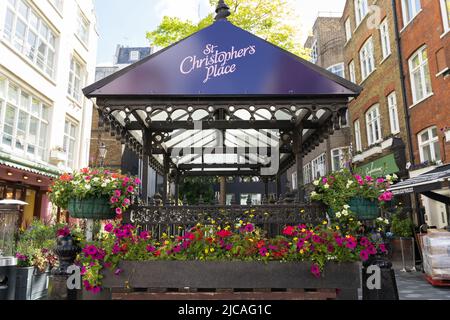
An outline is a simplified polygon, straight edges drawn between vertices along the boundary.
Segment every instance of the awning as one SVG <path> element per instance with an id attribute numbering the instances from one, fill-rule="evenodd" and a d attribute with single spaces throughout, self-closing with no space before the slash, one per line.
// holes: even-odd
<path id="1" fill-rule="evenodd" d="M 36 174 L 51 178 L 56 178 L 62 173 L 58 169 L 49 167 L 50 166 L 39 165 L 23 159 L 19 159 L 10 155 L 6 155 L 0 152 L 0 165 L 20 170 L 27 172 Z"/>
<path id="2" fill-rule="evenodd" d="M 449 187 L 450 171 L 450 165 L 444 165 L 424 174 L 418 176 L 401 182 L 395 185 L 389 190 L 395 195 L 399 195 L 411 193 L 420 193 L 426 195 L 432 193 L 432 191 L 443 189 Z"/>

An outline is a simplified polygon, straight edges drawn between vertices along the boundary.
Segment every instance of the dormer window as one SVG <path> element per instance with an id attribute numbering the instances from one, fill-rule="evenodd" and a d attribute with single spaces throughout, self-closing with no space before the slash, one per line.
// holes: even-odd
<path id="1" fill-rule="evenodd" d="M 138 61 L 140 58 L 140 52 L 136 50 L 132 50 L 134 51 L 130 51 L 129 58 L 130 61 Z"/>

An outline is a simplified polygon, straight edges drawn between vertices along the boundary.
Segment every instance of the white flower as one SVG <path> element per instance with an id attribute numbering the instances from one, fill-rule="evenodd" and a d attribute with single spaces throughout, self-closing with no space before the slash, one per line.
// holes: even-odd
<path id="1" fill-rule="evenodd" d="M 325 189 L 329 189 L 330 187 L 328 183 L 327 182 L 324 186 Z"/>
<path id="2" fill-rule="evenodd" d="M 348 216 L 349 214 L 348 210 L 344 209 L 342 212 L 342 213 L 344 216 Z"/>
<path id="3" fill-rule="evenodd" d="M 396 180 L 398 179 L 398 176 L 395 174 L 393 174 L 393 179 Z"/>
<path id="4" fill-rule="evenodd" d="M 104 183 L 100 186 L 104 188 L 108 185 L 105 183 Z"/>
<path id="5" fill-rule="evenodd" d="M 345 210 L 351 209 L 350 208 L 350 206 L 349 205 L 345 205 L 343 206 Z"/>
<path id="6" fill-rule="evenodd" d="M 385 219 L 384 222 L 387 226 L 389 224 L 389 220 L 387 219 Z"/>
<path id="7" fill-rule="evenodd" d="M 318 180 L 316 180 L 312 183 L 316 186 L 318 186 L 320 183 L 320 181 Z"/>
<path id="8" fill-rule="evenodd" d="M 316 197 L 317 196 L 317 192 L 313 191 L 311 194 L 311 197 Z"/>
<path id="9" fill-rule="evenodd" d="M 337 212 L 336 215 L 337 218 L 341 218 L 341 216 L 342 216 L 340 212 Z"/>
<path id="10" fill-rule="evenodd" d="M 98 182 L 100 179 L 97 177 L 96 177 L 92 179 L 94 182 Z"/>
<path id="11" fill-rule="evenodd" d="M 91 185 L 87 184 L 86 183 L 85 188 L 86 190 L 90 190 L 91 189 Z"/>
<path id="12" fill-rule="evenodd" d="M 387 175 L 386 178 L 386 180 L 391 181 L 392 180 L 392 176 L 391 175 Z"/>
<path id="13" fill-rule="evenodd" d="M 107 184 L 111 182 L 111 180 L 109 179 L 105 179 L 104 182 L 105 183 Z"/>

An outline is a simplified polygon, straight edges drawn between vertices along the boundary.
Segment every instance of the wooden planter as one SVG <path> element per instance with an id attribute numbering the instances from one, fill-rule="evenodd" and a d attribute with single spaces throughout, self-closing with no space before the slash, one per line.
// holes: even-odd
<path id="1" fill-rule="evenodd" d="M 21 268 L 18 267 L 16 270 L 16 276 L 15 299 L 18 300 L 38 300 L 42 299 L 46 297 L 48 292 L 49 272 L 40 273 L 37 269 L 33 267 L 29 267 Z"/>
<path id="2" fill-rule="evenodd" d="M 143 288 L 148 292 L 164 292 L 168 289 L 176 289 L 197 292 L 206 290 L 220 292 L 224 291 L 233 293 L 247 289 L 266 292 L 266 297 L 275 299 L 276 293 L 271 291 L 302 292 L 311 292 L 323 290 L 333 293 L 335 298 L 353 300 L 358 300 L 358 290 L 361 286 L 360 274 L 362 269 L 360 263 L 347 263 L 339 264 L 331 263 L 326 266 L 321 278 L 317 278 L 311 275 L 311 263 L 293 262 L 286 263 L 276 262 L 211 262 L 189 261 L 149 261 L 145 262 L 122 262 L 119 266 L 124 272 L 117 277 L 112 270 L 104 270 L 103 287 L 110 289 L 136 289 L 141 292 Z M 159 299 L 158 294 L 154 294 L 153 299 Z M 224 297 L 229 300 L 229 295 Z M 152 299 L 151 295 L 146 298 Z"/>

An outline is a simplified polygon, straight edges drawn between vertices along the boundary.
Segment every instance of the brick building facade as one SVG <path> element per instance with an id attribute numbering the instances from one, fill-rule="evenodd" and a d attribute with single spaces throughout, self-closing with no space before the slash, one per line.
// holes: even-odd
<path id="1" fill-rule="evenodd" d="M 450 164 L 450 88 L 449 84 L 450 76 L 450 0 L 422 0 L 418 1 L 406 0 L 396 0 L 396 8 L 406 93 L 406 104 L 408 109 L 410 120 L 413 155 L 410 170 L 410 176 L 414 177 L 429 171 L 437 169 L 441 164 Z M 449 224 L 450 206 L 421 195 L 421 204 L 425 209 L 424 221 L 429 225 L 440 227 L 445 227 Z M 448 188 L 434 191 L 436 193 L 449 197 L 450 191 Z"/>
<path id="2" fill-rule="evenodd" d="M 379 20 L 375 15 L 369 14 L 368 0 L 347 0 L 341 22 L 346 34 L 346 42 L 344 46 L 346 73 L 350 80 L 362 86 L 364 89 L 359 97 L 349 103 L 350 121 L 353 132 L 353 163 L 355 170 L 363 174 L 375 176 L 381 176 L 394 173 L 402 177 L 407 177 L 406 164 L 409 160 L 408 143 L 409 139 L 402 88 L 401 73 L 395 37 L 394 12 L 391 5 L 391 1 L 376 1 Z"/>
<path id="3" fill-rule="evenodd" d="M 345 41 L 345 33 L 340 23 L 340 17 L 320 16 L 320 13 L 313 27 L 313 35 L 309 36 L 305 44 L 305 48 L 311 49 L 311 61 L 321 67 L 342 77 L 345 77 L 345 69 L 343 48 Z M 314 188 L 312 184 L 313 180 L 328 173 L 339 169 L 350 160 L 351 131 L 348 123 L 337 131 L 304 158 L 304 179 L 306 186 L 306 191 L 312 191 Z M 287 173 L 287 177 L 290 182 L 291 189 L 295 189 L 297 185 L 296 178 L 297 174 L 295 168 L 291 168 Z"/>

